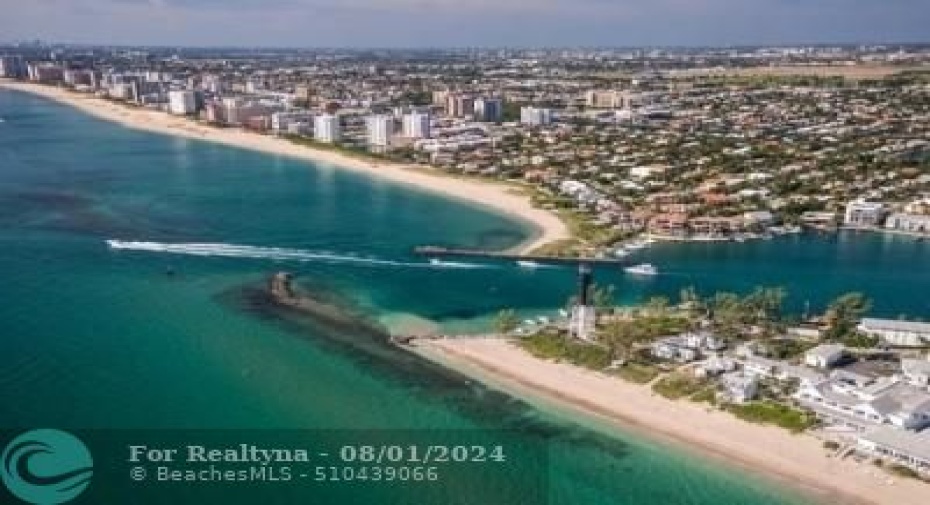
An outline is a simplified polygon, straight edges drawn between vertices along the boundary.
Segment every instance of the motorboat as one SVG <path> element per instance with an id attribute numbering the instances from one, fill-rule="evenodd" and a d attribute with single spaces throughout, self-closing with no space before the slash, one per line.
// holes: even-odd
<path id="1" fill-rule="evenodd" d="M 520 268 L 533 269 L 538 268 L 542 265 L 534 261 L 524 260 L 519 260 L 515 262 Z"/>
<path id="2" fill-rule="evenodd" d="M 644 263 L 624 268 L 625 272 L 630 274 L 648 276 L 653 276 L 658 274 L 658 269 L 653 265 L 648 263 Z"/>

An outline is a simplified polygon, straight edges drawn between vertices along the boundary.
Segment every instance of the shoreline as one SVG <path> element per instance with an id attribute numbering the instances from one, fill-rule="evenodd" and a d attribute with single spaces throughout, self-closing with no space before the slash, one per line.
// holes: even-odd
<path id="1" fill-rule="evenodd" d="M 916 505 L 930 502 L 930 486 L 924 483 L 894 476 L 870 464 L 862 464 L 850 459 L 834 459 L 823 447 L 821 441 L 808 434 L 795 435 L 779 428 L 744 422 L 725 412 L 708 409 L 705 405 L 687 401 L 671 401 L 656 395 L 647 387 L 574 366 L 538 359 L 504 340 L 476 338 L 432 341 L 421 339 L 410 349 L 421 357 L 463 373 L 489 386 L 520 397 L 536 399 L 601 420 L 612 426 L 662 442 L 667 441 L 698 454 L 710 456 L 724 464 L 758 473 L 766 479 L 795 488 L 802 494 L 823 503 Z"/>
<path id="2" fill-rule="evenodd" d="M 530 235 L 521 243 L 509 249 L 510 252 L 526 253 L 547 244 L 570 238 L 568 227 L 556 214 L 534 207 L 529 198 L 518 193 L 515 187 L 504 183 L 458 178 L 438 171 L 434 174 L 426 172 L 429 168 L 395 163 L 368 161 L 338 153 L 296 144 L 286 139 L 230 128 L 216 128 L 195 122 L 187 118 L 149 109 L 132 107 L 66 89 L 18 81 L 0 79 L 0 88 L 29 93 L 70 106 L 95 117 L 137 130 L 216 143 L 276 155 L 285 156 L 321 164 L 328 164 L 368 176 L 405 185 L 470 204 L 513 218 L 530 227 Z"/>

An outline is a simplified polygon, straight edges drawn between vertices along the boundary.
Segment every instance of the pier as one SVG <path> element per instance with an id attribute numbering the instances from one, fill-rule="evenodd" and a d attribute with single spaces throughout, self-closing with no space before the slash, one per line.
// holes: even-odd
<path id="1" fill-rule="evenodd" d="M 487 250 L 451 248 L 427 245 L 414 248 L 415 255 L 439 258 L 479 258 L 501 260 L 530 261 L 542 264 L 574 265 L 579 264 L 628 266 L 632 263 L 624 258 L 568 257 L 560 257 L 536 255 L 529 255 Z"/>

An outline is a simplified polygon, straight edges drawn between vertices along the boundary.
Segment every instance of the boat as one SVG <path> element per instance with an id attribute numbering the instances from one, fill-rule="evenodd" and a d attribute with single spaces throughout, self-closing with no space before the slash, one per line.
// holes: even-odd
<path id="1" fill-rule="evenodd" d="M 520 260 L 516 261 L 516 263 L 519 267 L 523 268 L 532 269 L 540 267 L 540 264 L 534 261 L 524 260 Z"/>
<path id="2" fill-rule="evenodd" d="M 624 246 L 627 250 L 631 251 L 640 250 L 645 248 L 647 244 L 643 242 L 630 242 Z"/>
<path id="3" fill-rule="evenodd" d="M 429 262 L 431 265 L 441 265 L 443 264 L 442 260 L 435 258 L 431 258 L 430 257 Z"/>
<path id="4" fill-rule="evenodd" d="M 653 276 L 658 274 L 658 269 L 653 265 L 648 263 L 644 263 L 624 268 L 625 272 L 636 275 Z"/>
<path id="5" fill-rule="evenodd" d="M 614 251 L 614 256 L 616 257 L 620 257 L 620 258 L 628 256 L 630 252 L 623 248 L 619 248 Z"/>

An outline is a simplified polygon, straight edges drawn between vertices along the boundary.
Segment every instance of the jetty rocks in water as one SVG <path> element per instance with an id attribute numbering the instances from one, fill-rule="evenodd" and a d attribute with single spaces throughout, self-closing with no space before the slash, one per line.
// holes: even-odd
<path id="1" fill-rule="evenodd" d="M 277 272 L 269 278 L 267 290 L 273 303 L 281 307 L 293 310 L 310 317 L 319 322 L 331 326 L 337 326 L 347 329 L 360 330 L 387 338 L 387 332 L 382 328 L 366 318 L 362 314 L 354 313 L 349 309 L 300 291 L 293 283 L 294 276 L 287 272 Z"/>
<path id="2" fill-rule="evenodd" d="M 292 285 L 293 275 L 286 272 L 278 272 L 271 277 L 269 281 L 269 290 L 273 298 L 279 303 L 287 305 L 296 304 L 300 302 L 294 291 Z"/>

